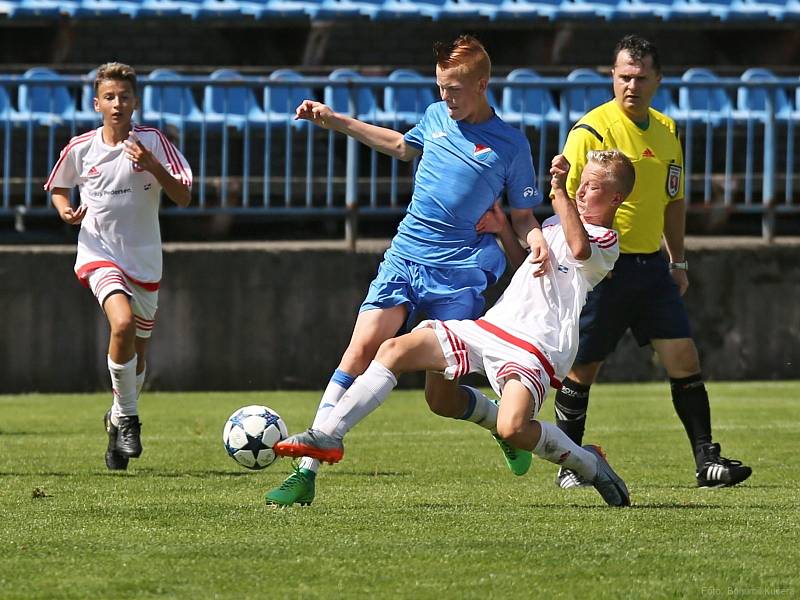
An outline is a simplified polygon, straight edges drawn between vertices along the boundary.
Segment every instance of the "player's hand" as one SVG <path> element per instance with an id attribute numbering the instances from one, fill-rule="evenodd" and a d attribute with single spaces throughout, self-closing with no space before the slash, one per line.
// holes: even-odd
<path id="1" fill-rule="evenodd" d="M 500 204 L 500 200 L 496 200 L 490 209 L 485 212 L 478 221 L 476 225 L 476 231 L 481 234 L 487 233 L 492 234 L 497 234 L 503 230 L 507 223 L 507 218 L 505 213 Z"/>
<path id="2" fill-rule="evenodd" d="M 134 131 L 130 131 L 128 139 L 124 141 L 126 156 L 135 166 L 152 173 L 154 169 L 159 165 L 158 161 L 151 151 L 145 147 Z"/>
<path id="3" fill-rule="evenodd" d="M 687 290 L 689 286 L 688 275 L 687 271 L 682 269 L 672 269 L 670 273 L 673 279 L 677 285 L 679 289 L 679 293 L 682 297 Z"/>
<path id="4" fill-rule="evenodd" d="M 554 157 L 551 162 L 550 174 L 551 176 L 551 189 L 556 190 L 561 190 L 565 189 L 567 175 L 570 168 L 570 164 L 562 154 L 559 154 Z"/>
<path id="5" fill-rule="evenodd" d="M 549 248 L 543 235 L 541 229 L 535 228 L 530 231 L 526 240 L 530 248 L 530 254 L 527 261 L 539 265 L 532 275 L 535 277 L 540 277 L 546 274 L 549 268 L 550 263 Z"/>
<path id="6" fill-rule="evenodd" d="M 65 222 L 72 225 L 80 224 L 87 212 L 87 205 L 82 204 L 75 209 L 71 206 L 66 206 L 63 210 L 59 211 L 60 218 Z"/>
<path id="7" fill-rule="evenodd" d="M 322 103 L 310 100 L 304 100 L 296 109 L 295 120 L 307 120 L 323 128 L 328 129 L 333 125 L 334 112 L 330 107 Z"/>

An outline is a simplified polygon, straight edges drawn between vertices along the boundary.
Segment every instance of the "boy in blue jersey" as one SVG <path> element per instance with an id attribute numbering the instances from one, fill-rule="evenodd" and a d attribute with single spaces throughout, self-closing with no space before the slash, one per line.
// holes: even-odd
<path id="1" fill-rule="evenodd" d="M 405 134 L 336 113 L 320 102 L 306 100 L 296 109 L 296 118 L 346 134 L 383 153 L 406 162 L 422 155 L 415 176 L 414 192 L 407 211 L 360 308 L 350 342 L 321 399 L 312 428 L 324 421 L 358 375 L 366 370 L 381 344 L 392 337 L 419 312 L 437 320 L 476 319 L 484 310 L 483 291 L 504 273 L 506 260 L 493 235 L 477 232 L 476 223 L 504 192 L 509 200 L 512 227 L 499 232 L 506 248 L 515 236 L 531 242 L 532 261 L 540 263 L 540 273 L 547 269 L 548 249 L 532 210 L 542 199 L 536 187 L 531 151 L 525 136 L 499 119 L 485 97 L 492 64 L 482 44 L 470 36 L 461 36 L 451 44 L 437 46 L 436 78 L 442 100 L 429 106 L 418 124 Z M 429 373 L 425 396 L 435 414 L 481 423 L 496 406 L 485 395 L 471 388 L 454 389 L 441 375 Z M 315 478 L 320 462 L 304 457 L 298 469 L 279 486 L 267 492 L 266 503 L 280 505 L 311 504 L 315 493 Z M 496 436 L 511 468 L 518 474 L 525 473 L 530 463 L 530 453 L 513 449 Z"/>

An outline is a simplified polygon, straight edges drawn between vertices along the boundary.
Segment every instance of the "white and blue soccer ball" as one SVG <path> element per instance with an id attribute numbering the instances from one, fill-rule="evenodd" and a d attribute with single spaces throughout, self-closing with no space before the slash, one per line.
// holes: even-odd
<path id="1" fill-rule="evenodd" d="M 262 469 L 272 464 L 278 458 L 273 449 L 274 444 L 288 437 L 288 431 L 285 423 L 278 413 L 267 407 L 259 405 L 250 405 L 237 410 L 228 418 L 223 431 L 223 442 L 228 455 L 241 465 L 249 469 L 256 470 Z"/>

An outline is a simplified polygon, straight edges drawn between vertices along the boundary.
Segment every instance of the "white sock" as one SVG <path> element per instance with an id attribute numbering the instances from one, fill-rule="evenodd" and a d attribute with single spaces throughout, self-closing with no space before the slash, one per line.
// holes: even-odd
<path id="1" fill-rule="evenodd" d="M 393 388 L 397 385 L 397 381 L 393 373 L 382 364 L 373 360 L 368 368 L 362 375 L 358 377 L 348 391 L 331 412 L 327 420 L 317 428 L 321 431 L 342 439 L 346 433 L 382 404 Z"/>
<path id="2" fill-rule="evenodd" d="M 142 372 L 136 375 L 136 391 L 137 401 L 141 394 L 145 380 L 147 368 L 145 364 L 145 367 Z"/>
<path id="3" fill-rule="evenodd" d="M 355 378 L 338 369 L 334 373 L 325 390 L 322 396 L 314 419 L 311 428 L 317 429 L 325 422 L 333 409 L 352 384 Z M 300 460 L 299 467 L 310 470 L 317 473 L 321 465 L 319 460 L 308 457 L 304 457 Z"/>
<path id="4" fill-rule="evenodd" d="M 548 461 L 573 470 L 588 481 L 593 481 L 597 473 L 597 459 L 595 455 L 577 445 L 562 431 L 552 423 L 539 421 L 541 428 L 541 437 L 533 451 L 534 454 Z"/>
<path id="5" fill-rule="evenodd" d="M 468 407 L 464 414 L 458 419 L 472 422 L 492 432 L 496 432 L 498 408 L 498 404 L 474 387 L 464 385 L 459 386 L 466 391 L 470 398 Z"/>
<path id="6" fill-rule="evenodd" d="M 119 424 L 119 416 L 130 416 L 138 414 L 138 407 L 136 386 L 137 382 L 136 370 L 137 356 L 135 355 L 130 361 L 124 364 L 117 364 L 108 355 L 107 362 L 112 384 L 113 400 L 111 421 L 115 426 Z"/>

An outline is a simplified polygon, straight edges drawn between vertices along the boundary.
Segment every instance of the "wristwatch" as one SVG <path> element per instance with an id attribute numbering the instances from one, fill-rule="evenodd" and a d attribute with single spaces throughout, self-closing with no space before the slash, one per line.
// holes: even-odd
<path id="1" fill-rule="evenodd" d="M 670 262 L 669 265 L 669 269 L 672 270 L 681 270 L 688 271 L 688 261 L 684 261 L 680 262 Z"/>

